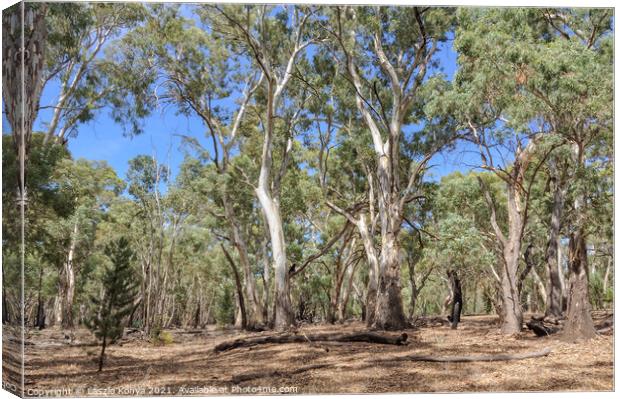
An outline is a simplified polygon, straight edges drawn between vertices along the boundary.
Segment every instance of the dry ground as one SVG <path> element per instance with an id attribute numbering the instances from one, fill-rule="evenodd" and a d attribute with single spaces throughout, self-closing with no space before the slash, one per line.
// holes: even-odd
<path id="1" fill-rule="evenodd" d="M 26 350 L 26 389 L 30 397 L 37 394 L 82 396 L 175 394 L 258 393 L 295 393 L 448 392 L 502 391 L 608 391 L 613 389 L 613 335 L 602 335 L 587 343 L 566 343 L 554 337 L 538 338 L 528 331 L 517 337 L 506 337 L 499 334 L 493 316 L 465 316 L 457 331 L 446 326 L 429 326 L 406 331 L 409 335 L 409 346 L 396 346 L 361 343 L 273 344 L 237 349 L 217 354 L 211 352 L 214 345 L 228 339 L 266 333 L 245 333 L 209 329 L 196 335 L 173 329 L 174 343 L 162 346 L 136 340 L 108 347 L 105 371 L 97 373 L 98 350 L 87 330 L 76 330 L 74 343 L 67 342 L 62 331 L 50 329 L 30 333 Z M 400 360 L 379 363 L 375 360 L 410 354 L 423 355 L 477 355 L 497 353 L 520 353 L 540 350 L 546 347 L 552 348 L 552 353 L 547 357 L 514 361 L 459 363 L 432 363 Z M 317 325 L 300 327 L 300 331 L 357 331 L 365 329 L 359 322 L 338 326 Z M 232 376 L 270 370 L 282 372 L 269 378 L 256 378 L 236 384 L 232 382 Z M 291 371 L 313 364 L 328 364 L 328 366 L 291 375 Z M 5 378 L 10 375 L 15 362 L 4 362 Z M 605 315 L 599 313 L 596 317 L 600 323 Z"/>

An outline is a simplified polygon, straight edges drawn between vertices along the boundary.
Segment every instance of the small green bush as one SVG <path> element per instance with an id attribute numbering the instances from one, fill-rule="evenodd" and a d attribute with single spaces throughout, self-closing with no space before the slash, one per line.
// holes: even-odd
<path id="1" fill-rule="evenodd" d="M 163 331 L 159 333 L 158 338 L 158 342 L 163 345 L 169 345 L 173 343 L 174 343 L 173 335 L 169 332 L 167 331 Z"/>

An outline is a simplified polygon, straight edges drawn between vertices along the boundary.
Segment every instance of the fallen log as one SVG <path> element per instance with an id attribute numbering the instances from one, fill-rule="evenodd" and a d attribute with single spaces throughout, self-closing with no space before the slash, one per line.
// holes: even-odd
<path id="1" fill-rule="evenodd" d="M 378 362 L 380 363 L 404 360 L 409 361 L 441 362 L 483 362 L 504 361 L 519 360 L 531 358 L 543 357 L 549 355 L 551 352 L 551 348 L 544 348 L 543 350 L 536 352 L 529 352 L 518 354 L 501 354 L 491 355 L 469 356 L 446 356 L 414 355 L 403 356 L 380 359 L 372 361 L 373 363 Z"/>
<path id="2" fill-rule="evenodd" d="M 405 332 L 397 336 L 391 335 L 387 335 L 371 332 L 361 332 L 348 334 L 334 333 L 312 334 L 288 334 L 261 336 L 237 339 L 223 342 L 215 346 L 213 352 L 221 352 L 241 347 L 249 347 L 264 344 L 276 344 L 310 342 L 322 341 L 351 342 L 364 342 L 391 345 L 406 345 L 408 336 Z"/>
<path id="3" fill-rule="evenodd" d="M 235 375 L 232 376 L 231 381 L 232 383 L 237 384 L 241 382 L 262 378 L 285 377 L 305 372 L 311 370 L 323 368 L 331 366 L 329 364 L 317 364 L 313 365 L 309 365 L 301 367 L 296 369 L 283 371 L 279 370 L 263 371 L 260 372 L 246 373 Z"/>
<path id="4" fill-rule="evenodd" d="M 541 337 L 548 336 L 557 333 L 562 329 L 559 327 L 545 323 L 544 321 L 533 319 L 526 323 L 526 326 L 536 334 L 536 336 Z"/>

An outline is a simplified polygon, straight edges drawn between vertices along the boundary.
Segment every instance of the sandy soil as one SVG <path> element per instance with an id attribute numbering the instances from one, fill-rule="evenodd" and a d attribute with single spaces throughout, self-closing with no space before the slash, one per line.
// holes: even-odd
<path id="1" fill-rule="evenodd" d="M 465 316 L 457 331 L 446 326 L 428 323 L 426 327 L 406 331 L 410 337 L 408 346 L 396 346 L 361 343 L 273 344 L 237 349 L 217 354 L 212 352 L 213 345 L 228 339 L 268 333 L 246 333 L 210 329 L 197 333 L 171 329 L 175 343 L 161 346 L 138 340 L 130 340 L 108 348 L 105 369 L 97 373 L 98 347 L 94 346 L 94 339 L 87 330 L 75 330 L 73 338 L 62 331 L 51 329 L 30 332 L 26 347 L 26 393 L 30 396 L 41 394 L 46 396 L 169 395 L 198 395 L 232 393 L 302 393 L 443 392 L 504 391 L 608 391 L 613 389 L 613 334 L 602 335 L 586 343 L 566 343 L 555 337 L 537 338 L 528 331 L 512 338 L 499 335 L 493 316 Z M 431 363 L 405 360 L 385 361 L 401 355 L 474 355 L 538 351 L 549 346 L 553 352 L 546 357 L 513 361 L 460 363 Z M 364 325 L 356 322 L 338 326 L 317 325 L 300 327 L 299 331 L 329 331 L 350 332 L 364 330 Z M 237 384 L 232 382 L 235 375 L 274 370 L 275 376 L 251 379 Z M 3 363 L 4 378 L 15 377 L 17 358 Z M 327 365 L 322 368 L 294 373 L 302 367 L 316 364 Z M 599 323 L 606 315 L 599 313 L 594 315 Z M 5 351 L 5 359 L 12 357 Z"/>

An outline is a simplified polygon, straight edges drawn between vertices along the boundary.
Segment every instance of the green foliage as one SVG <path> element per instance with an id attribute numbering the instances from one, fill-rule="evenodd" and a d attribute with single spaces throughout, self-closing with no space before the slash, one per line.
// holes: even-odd
<path id="1" fill-rule="evenodd" d="M 236 307 L 234 298 L 232 284 L 224 284 L 218 296 L 216 308 L 215 319 L 219 325 L 229 325 L 234 324 L 235 318 L 235 311 Z"/>
<path id="2" fill-rule="evenodd" d="M 103 346 L 108 342 L 113 343 L 123 335 L 123 320 L 131 313 L 136 293 L 136 280 L 131 266 L 134 258 L 134 252 L 130 249 L 128 239 L 120 238 L 106 246 L 105 253 L 110 263 L 103 273 L 101 281 L 102 293 L 100 297 L 92 295 L 91 300 L 95 314 L 92 319 L 88 321 L 87 325 L 102 342 Z"/>
<path id="3" fill-rule="evenodd" d="M 75 305 L 96 299 L 86 314 L 100 339 L 115 340 L 138 285 L 141 301 L 131 316 L 131 326 L 150 330 L 149 338 L 164 345 L 171 341 L 164 328 L 209 323 L 234 324 L 236 285 L 218 244 L 226 242 L 236 263 L 241 259 L 230 226 L 237 225 L 247 247 L 250 279 L 254 279 L 259 302 L 268 294 L 273 306 L 273 272 L 268 230 L 255 191 L 261 163 L 268 92 L 253 45 L 264 45 L 263 58 L 281 81 L 287 61 L 296 44 L 312 40 L 299 55 L 275 109 L 270 181 L 282 176 L 277 199 L 284 229 L 288 267 L 294 270 L 343 229 L 349 220 L 326 205 L 327 200 L 359 217 L 363 212 L 376 250 L 381 250 L 380 195 L 374 144 L 359 109 L 345 60 L 351 56 L 362 80 L 361 91 L 385 141 L 397 101 L 389 74 L 381 65 L 374 39 L 380 38 L 388 61 L 398 66 L 395 71 L 402 83 L 402 96 L 414 91 L 413 99 L 403 107 L 394 185 L 400 195 L 425 153 L 439 144 L 451 143 L 442 156 L 462 159 L 462 170 L 436 179 L 428 172 L 410 189 L 415 198 L 403 206 L 400 230 L 402 295 L 409 305 L 417 285 L 414 314 L 439 314 L 448 291 L 445 270 L 456 269 L 462 279 L 466 311 L 492 311 L 502 254 L 490 222 L 491 213 L 478 180 L 485 182 L 496 205 L 499 228 L 508 231 L 506 183 L 493 167 L 512 173 L 514 155 L 540 133 L 543 137 L 525 173 L 532 183 L 518 188 L 529 194 L 523 242 L 535 246 L 536 272 L 546 281 L 544 262 L 555 186 L 562 184 L 566 191 L 560 235 L 564 241 L 580 222 L 587 229 L 590 268 L 590 298 L 595 307 L 605 307 L 613 297 L 613 271 L 605 272 L 613 235 L 613 19 L 610 9 L 344 7 L 212 5 L 50 4 L 45 79 L 66 93 L 66 102 L 50 109 L 59 111 L 58 125 L 53 129 L 54 111 L 41 111 L 41 125 L 69 136 L 108 107 L 129 135 L 140 134 L 143 121 L 161 107 L 202 122 L 205 136 L 182 137 L 185 157 L 176 176 L 152 156 L 140 155 L 130 161 L 123 181 L 105 161 L 72 159 L 65 145 L 44 142 L 44 133 L 34 133 L 27 173 L 29 202 L 26 211 L 26 304 L 35 303 L 39 295 L 49 309 L 58 295 L 68 251 L 75 248 Z M 3 276 L 12 314 L 19 304 L 19 210 L 15 203 L 17 164 L 10 135 L 3 135 Z M 289 282 L 298 318 L 320 320 L 326 318 L 344 237 Z M 353 252 L 359 264 L 351 281 L 348 315 L 361 316 L 369 275 L 365 250 L 355 226 Z M 454 43 L 459 65 L 452 82 L 443 74 L 437 50 Z M 478 163 L 473 125 L 494 156 Z M 578 223 L 574 200 L 585 194 L 586 208 Z M 522 299 L 537 290 L 533 276 L 527 275 Z M 299 39 L 293 36 L 295 24 L 306 17 L 307 28 Z M 343 43 L 335 39 L 336 20 L 343 24 Z M 430 58 L 424 68 L 416 59 L 420 53 Z M 582 146 L 581 163 L 575 161 L 575 146 Z M 127 293 L 113 291 L 116 278 Z M 449 142 L 456 134 L 470 141 Z M 247 108 L 238 121 L 241 104 Z M 434 156 L 429 165 L 442 162 Z"/>

